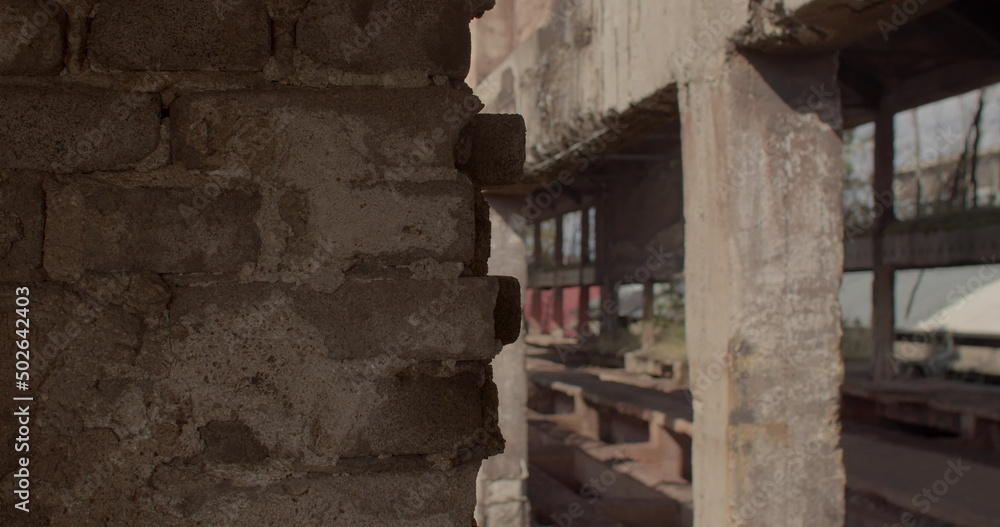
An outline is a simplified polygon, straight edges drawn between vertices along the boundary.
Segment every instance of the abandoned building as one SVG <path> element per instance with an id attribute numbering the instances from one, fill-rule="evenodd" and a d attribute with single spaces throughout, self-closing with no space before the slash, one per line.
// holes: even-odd
<path id="1" fill-rule="evenodd" d="M 933 345 L 936 334 L 896 331 L 896 272 L 994 264 L 1000 247 L 1000 215 L 994 202 L 978 203 L 976 173 L 957 172 L 963 194 L 971 183 L 972 206 L 945 216 L 911 217 L 896 211 L 894 192 L 934 174 L 897 169 L 895 114 L 1000 82 L 1000 12 L 986 0 L 0 0 L 0 304 L 1 384 L 0 525 L 530 527 L 1000 525 L 1000 389 L 949 378 L 909 379 L 901 373 L 897 341 Z M 670 366 L 643 362 L 643 376 L 606 364 L 586 347 L 628 338 L 630 320 L 649 320 L 658 294 L 670 294 L 688 359 Z M 844 131 L 874 122 L 870 220 L 854 229 L 844 225 Z M 872 274 L 868 362 L 844 365 L 839 295 L 845 271 Z M 989 334 L 949 335 L 948 343 L 996 350 L 1000 320 Z M 890 442 L 887 421 L 928 433 Z M 648 325 L 637 346 L 650 346 L 656 333 Z"/>

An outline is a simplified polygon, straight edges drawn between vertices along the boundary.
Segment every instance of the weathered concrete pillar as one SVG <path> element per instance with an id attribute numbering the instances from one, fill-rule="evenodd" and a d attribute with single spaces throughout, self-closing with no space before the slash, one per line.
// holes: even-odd
<path id="1" fill-rule="evenodd" d="M 521 334 L 516 342 L 506 345 L 492 363 L 499 396 L 499 424 L 506 443 L 505 452 L 484 461 L 479 477 L 479 500 L 477 518 L 480 527 L 523 527 L 529 525 L 530 506 L 527 501 L 526 491 L 528 451 L 526 403 L 527 399 L 527 377 L 525 367 L 525 343 Z M 517 278 L 522 285 L 521 298 L 524 298 L 523 284 L 527 283 L 527 249 L 523 230 L 530 227 L 519 214 L 523 207 L 524 199 L 494 195 L 488 198 L 491 210 L 491 255 L 489 261 L 490 272 Z"/>
<path id="2" fill-rule="evenodd" d="M 577 335 L 581 337 L 591 335 L 590 322 L 590 284 L 583 281 L 583 273 L 581 273 L 580 289 L 577 310 L 578 315 L 577 320 Z M 585 267 L 594 263 L 590 259 L 590 229 L 597 226 L 590 226 L 590 216 L 587 209 L 583 209 L 581 216 L 581 225 L 580 229 L 581 237 L 581 249 L 580 266 Z"/>
<path id="3" fill-rule="evenodd" d="M 891 379 L 894 375 L 895 317 L 895 268 L 885 264 L 884 238 L 886 226 L 895 220 L 893 182 L 895 170 L 895 140 L 894 113 L 889 109 L 890 101 L 883 101 L 882 107 L 876 116 L 875 125 L 873 191 L 874 216 L 871 231 L 873 270 L 872 293 L 872 375 L 874 379 L 881 380 Z"/>
<path id="4" fill-rule="evenodd" d="M 693 461 L 696 525 L 704 527 L 794 525 L 841 526 L 844 516 L 844 474 L 839 447 L 838 396 L 843 370 L 839 352 L 840 326 L 838 294 L 842 265 L 842 247 L 840 106 L 834 55 L 773 57 L 733 52 L 712 62 L 682 86 L 680 100 L 683 134 L 687 348 L 691 360 L 695 418 Z"/>
<path id="5" fill-rule="evenodd" d="M 502 450 L 490 361 L 519 330 L 518 286 L 513 281 L 485 276 L 484 223 L 476 218 L 478 189 L 462 167 L 491 166 L 490 152 L 465 130 L 482 104 L 462 82 L 469 69 L 469 21 L 489 1 L 241 0 L 178 2 L 171 0 L 4 1 L 0 56 L 0 345 L 10 352 L 1 363 L 0 525 L 147 526 L 393 525 L 470 527 L 475 503 L 475 480 L 483 458 Z M 27 349 L 24 368 L 14 362 L 14 348 Z M 30 320 L 23 335 L 15 334 L 16 320 Z M 15 392 L 15 370 L 26 374 Z M 15 426 L 14 405 L 26 415 Z"/>
<path id="6" fill-rule="evenodd" d="M 552 289 L 553 297 L 553 313 L 554 325 L 558 330 L 561 336 L 565 334 L 566 324 L 564 313 L 564 291 L 558 279 L 555 284 Z M 555 259 L 553 270 L 554 275 L 558 276 L 564 264 L 564 255 L 563 251 L 564 235 L 563 222 L 564 216 L 560 215 L 555 218 L 555 249 L 554 253 Z"/>

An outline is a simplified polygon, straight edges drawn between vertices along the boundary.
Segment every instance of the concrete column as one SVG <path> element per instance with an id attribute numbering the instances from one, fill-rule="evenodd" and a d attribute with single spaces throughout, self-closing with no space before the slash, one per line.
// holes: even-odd
<path id="1" fill-rule="evenodd" d="M 527 380 L 525 368 L 525 345 L 523 332 L 517 341 L 504 347 L 492 364 L 499 395 L 499 424 L 506 443 L 504 453 L 485 460 L 479 475 L 479 498 L 476 515 L 480 527 L 520 527 L 528 525 L 530 507 L 526 498 L 527 458 L 527 418 L 526 414 Z M 491 252 L 489 267 L 492 273 L 499 273 L 517 278 L 522 285 L 521 298 L 524 299 L 524 286 L 527 282 L 527 249 L 524 239 L 524 221 L 518 214 L 522 209 L 524 200 L 507 196 L 489 195 L 491 228 Z"/>
<path id="2" fill-rule="evenodd" d="M 543 311 L 542 302 L 542 289 L 536 286 L 531 290 L 532 298 L 532 311 L 530 315 L 530 319 L 534 324 L 529 326 L 529 330 L 534 334 L 540 334 L 544 332 L 544 327 L 542 324 Z M 534 233 L 534 253 L 535 257 L 534 262 L 537 267 L 542 261 L 543 257 L 540 220 L 533 223 Z"/>
<path id="3" fill-rule="evenodd" d="M 542 306 L 542 289 L 535 287 L 531 289 L 532 299 L 532 309 L 530 314 L 528 331 L 532 334 L 541 334 L 544 330 L 542 324 L 543 309 Z"/>
<path id="4" fill-rule="evenodd" d="M 893 353 L 895 342 L 895 269 L 891 266 L 884 265 L 884 229 L 894 218 L 894 196 L 892 187 L 894 172 L 894 115 L 892 111 L 880 110 L 875 121 L 874 167 L 873 186 L 874 219 L 871 236 L 872 242 L 873 272 L 872 297 L 872 376 L 879 381 L 892 378 L 894 373 L 893 360 Z M 889 107 L 884 101 L 882 107 Z"/>
<path id="5" fill-rule="evenodd" d="M 644 349 L 652 346 L 654 338 L 653 323 L 653 315 L 655 295 L 654 287 L 655 283 L 651 280 L 643 284 L 643 323 L 642 345 Z"/>
<path id="6" fill-rule="evenodd" d="M 602 204 L 598 207 L 596 216 L 597 230 L 596 242 L 597 246 L 597 261 L 595 265 L 597 280 L 601 286 L 601 296 L 600 300 L 601 316 L 600 326 L 602 337 L 613 337 L 618 329 L 618 298 L 617 291 L 614 286 L 615 280 L 610 276 L 609 251 L 609 238 L 608 233 L 610 221 L 611 208 L 608 203 L 607 192 L 601 191 Z"/>
<path id="7" fill-rule="evenodd" d="M 594 263 L 590 261 L 590 229 L 593 228 L 590 224 L 588 209 L 584 208 L 581 213 L 581 249 L 580 266 L 581 270 L 580 277 L 580 290 L 578 306 L 578 335 L 582 336 L 590 334 L 589 325 L 590 319 L 589 314 L 590 288 L 590 284 L 584 282 L 583 277 L 583 268 Z"/>
<path id="8" fill-rule="evenodd" d="M 590 297 L 590 286 L 586 284 L 581 284 L 578 303 L 578 316 L 577 333 L 580 338 L 590 335 L 590 331 L 589 327 L 590 323 L 589 311 Z"/>
<path id="9" fill-rule="evenodd" d="M 839 443 L 838 404 L 843 368 L 839 352 L 840 326 L 838 296 L 843 256 L 840 114 L 835 55 L 769 57 L 760 55 L 732 53 L 712 60 L 680 88 L 684 174 L 687 346 L 691 362 L 695 425 L 693 459 L 696 527 L 787 525 L 834 526 L 844 521 L 844 474 Z"/>
<path id="10" fill-rule="evenodd" d="M 564 314 L 563 289 L 558 278 L 564 265 L 563 240 L 564 240 L 563 215 L 560 215 L 555 218 L 555 263 L 553 271 L 557 278 L 556 283 L 553 288 L 553 316 L 556 328 L 563 332 L 565 329 L 566 320 Z"/>

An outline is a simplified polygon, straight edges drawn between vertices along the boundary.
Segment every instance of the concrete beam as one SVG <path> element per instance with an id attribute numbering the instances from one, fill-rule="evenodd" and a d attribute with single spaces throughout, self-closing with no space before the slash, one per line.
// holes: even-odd
<path id="1" fill-rule="evenodd" d="M 954 0 L 785 0 L 765 2 L 753 2 L 751 20 L 735 41 L 740 47 L 769 52 L 803 52 L 834 51 L 860 39 L 880 34 L 887 38 L 901 27 L 948 4 Z"/>
<path id="2" fill-rule="evenodd" d="M 1000 248 L 1000 217 L 975 221 L 959 221 L 949 225 L 946 219 L 936 218 L 896 223 L 890 232 L 885 232 L 882 250 L 884 264 L 900 269 L 943 267 L 970 265 L 978 265 L 995 260 Z M 872 270 L 872 244 L 868 236 L 848 240 L 845 244 L 845 271 Z"/>
<path id="3" fill-rule="evenodd" d="M 574 172 L 677 119 L 677 81 L 682 71 L 725 44 L 748 20 L 749 0 L 710 0 L 695 2 L 677 2 L 657 0 L 625 0 L 610 2 L 598 0 L 563 1 L 550 13 L 549 22 L 521 43 L 495 70 L 474 88 L 492 113 L 521 112 L 526 118 L 529 148 L 526 174 L 537 179 L 559 175 L 564 170 Z"/>

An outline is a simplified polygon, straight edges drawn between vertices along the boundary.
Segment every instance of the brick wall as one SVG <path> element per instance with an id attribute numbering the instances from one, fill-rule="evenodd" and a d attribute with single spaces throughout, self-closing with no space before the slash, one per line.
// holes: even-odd
<path id="1" fill-rule="evenodd" d="M 476 116 L 482 106 L 463 82 L 469 67 L 469 21 L 491 5 L 489 0 L 0 0 L 0 347 L 0 397 L 30 396 L 30 514 L 15 509 L 21 453 L 12 448 L 20 433 L 9 410 L 2 413 L 0 525 L 148 525 L 363 525 L 462 526 L 472 523 L 477 470 L 483 458 L 503 450 L 489 363 L 504 344 L 517 338 L 519 287 L 515 280 L 486 276 L 490 216 L 478 190 L 517 179 L 524 156 L 524 123 L 516 116 Z M 30 388 L 15 392 L 15 293 L 15 287 L 30 288 Z"/>

